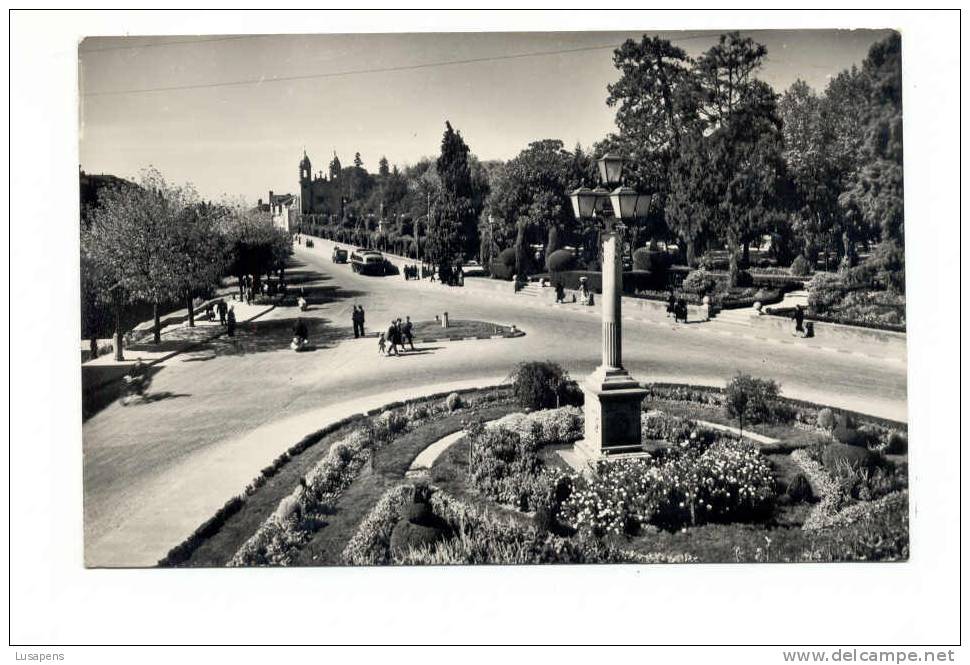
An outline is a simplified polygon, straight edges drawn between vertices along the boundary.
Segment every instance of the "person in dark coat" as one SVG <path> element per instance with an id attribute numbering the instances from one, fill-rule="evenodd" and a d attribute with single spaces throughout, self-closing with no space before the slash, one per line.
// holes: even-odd
<path id="1" fill-rule="evenodd" d="M 359 328 L 361 337 L 365 337 L 365 312 L 363 306 L 358 306 L 359 315 Z"/>
<path id="2" fill-rule="evenodd" d="M 360 337 L 360 317 L 358 307 L 354 304 L 352 312 L 352 322 L 355 340 Z"/>
<path id="3" fill-rule="evenodd" d="M 404 339 L 409 345 L 411 350 L 415 350 L 413 342 L 413 325 L 411 321 L 409 316 L 407 316 L 402 328 Z"/>
<path id="4" fill-rule="evenodd" d="M 676 317 L 677 301 L 675 296 L 673 290 L 671 290 L 668 295 L 666 312 L 668 317 L 672 316 Z"/>
<path id="5" fill-rule="evenodd" d="M 389 346 L 387 353 L 387 355 L 400 355 L 397 347 L 399 342 L 399 334 L 396 322 L 392 321 L 389 327 L 386 335 Z"/>
<path id="6" fill-rule="evenodd" d="M 217 309 L 221 326 L 222 325 L 226 325 L 227 313 L 227 305 L 224 300 L 220 299 L 217 304 Z"/>
<path id="7" fill-rule="evenodd" d="M 234 312 L 234 308 L 230 306 L 228 310 L 226 319 L 227 323 L 227 333 L 229 337 L 234 337 L 234 333 L 236 328 L 236 317 Z"/>
<path id="8" fill-rule="evenodd" d="M 804 335 L 805 330 L 804 327 L 804 311 L 801 305 L 799 303 L 795 308 L 792 317 L 795 323 L 795 333 Z"/>

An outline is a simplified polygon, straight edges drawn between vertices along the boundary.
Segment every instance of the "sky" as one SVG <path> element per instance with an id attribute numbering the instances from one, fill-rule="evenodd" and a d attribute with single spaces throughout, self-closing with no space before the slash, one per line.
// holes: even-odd
<path id="1" fill-rule="evenodd" d="M 194 37 L 88 37 L 79 44 L 80 114 L 80 162 L 84 171 L 134 178 L 143 167 L 155 166 L 173 183 L 192 182 L 206 199 L 239 195 L 252 202 L 274 193 L 298 192 L 298 164 L 305 148 L 315 171 L 325 170 L 334 151 L 346 166 L 359 151 L 366 169 L 375 172 L 381 155 L 399 167 L 438 153 L 445 122 L 450 121 L 479 159 L 511 159 L 535 139 L 559 138 L 570 148 L 579 142 L 588 147 L 615 129 L 614 110 L 606 106 L 607 85 L 619 76 L 612 63 L 612 50 L 626 39 L 658 34 L 697 56 L 716 42 L 719 31 L 640 32 L 465 33 L 302 35 L 218 35 Z M 837 72 L 863 61 L 870 46 L 890 33 L 882 30 L 754 30 L 741 33 L 766 46 L 769 57 L 758 75 L 780 93 L 799 77 L 820 92 Z"/>

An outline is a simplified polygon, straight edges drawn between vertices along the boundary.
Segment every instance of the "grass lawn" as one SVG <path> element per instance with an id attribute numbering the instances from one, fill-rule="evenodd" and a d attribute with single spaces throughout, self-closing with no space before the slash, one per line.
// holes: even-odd
<path id="1" fill-rule="evenodd" d="M 509 326 L 474 320 L 457 320 L 451 319 L 448 328 L 443 328 L 438 321 L 424 321 L 414 322 L 413 334 L 416 342 L 425 339 L 437 339 L 447 337 L 464 337 L 487 336 L 499 334 L 507 334 L 510 330 Z"/>

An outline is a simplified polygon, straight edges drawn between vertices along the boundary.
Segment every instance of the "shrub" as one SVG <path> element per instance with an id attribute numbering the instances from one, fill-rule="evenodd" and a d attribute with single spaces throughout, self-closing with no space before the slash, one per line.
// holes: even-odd
<path id="1" fill-rule="evenodd" d="M 806 257 L 802 255 L 798 255 L 793 261 L 789 269 L 791 275 L 800 277 L 809 275 L 812 270 L 812 266 Z"/>
<path id="2" fill-rule="evenodd" d="M 719 255 L 708 252 L 698 260 L 698 265 L 701 269 L 709 271 L 723 271 L 729 269 L 729 258 L 725 255 Z"/>
<path id="3" fill-rule="evenodd" d="M 646 271 L 657 274 L 665 273 L 671 264 L 669 253 L 663 251 L 653 250 L 645 247 L 636 250 L 633 255 L 633 266 L 635 270 Z"/>
<path id="4" fill-rule="evenodd" d="M 708 295 L 714 291 L 718 284 L 718 280 L 703 268 L 690 272 L 681 285 L 681 289 L 685 292 L 700 296 Z"/>
<path id="5" fill-rule="evenodd" d="M 874 468 L 880 465 L 882 460 L 881 456 L 863 447 L 841 443 L 831 443 L 822 450 L 822 463 L 826 469 L 831 471 L 836 469 L 840 463 L 846 463 L 867 468 Z"/>
<path id="6" fill-rule="evenodd" d="M 547 260 L 547 267 L 550 272 L 558 272 L 570 270 L 575 266 L 576 260 L 575 256 L 571 251 L 559 249 L 550 254 Z"/>
<path id="7" fill-rule="evenodd" d="M 538 480 L 543 466 L 537 453 L 538 445 L 535 437 L 522 438 L 516 431 L 498 427 L 486 428 L 476 423 L 468 430 L 468 440 L 470 448 L 470 460 L 469 473 L 471 484 L 483 494 L 499 502 L 525 510 L 536 506 L 546 490 Z"/>
<path id="8" fill-rule="evenodd" d="M 816 424 L 819 429 L 828 430 L 832 430 L 836 423 L 835 417 L 832 410 L 829 408 L 824 408 L 819 411 L 816 420 Z"/>
<path id="9" fill-rule="evenodd" d="M 906 433 L 893 430 L 889 436 L 887 445 L 884 451 L 887 454 L 898 455 L 907 454 L 908 450 L 908 438 Z"/>
<path id="10" fill-rule="evenodd" d="M 778 408 L 779 385 L 772 380 L 755 378 L 739 372 L 727 385 L 725 391 L 725 407 L 729 416 L 739 419 L 742 429 L 745 421 L 752 423 L 772 422 L 790 415 L 787 411 Z"/>
<path id="11" fill-rule="evenodd" d="M 451 412 L 461 409 L 464 405 L 461 395 L 457 392 L 453 392 L 448 395 L 445 401 L 446 408 Z"/>
<path id="12" fill-rule="evenodd" d="M 523 362 L 516 366 L 511 375 L 514 396 L 518 404 L 524 408 L 537 409 L 557 407 L 560 403 L 565 389 L 565 385 L 569 380 L 568 373 L 558 364 L 548 361 Z"/>
<path id="13" fill-rule="evenodd" d="M 748 288 L 754 286 L 754 280 L 750 272 L 745 270 L 742 270 L 737 273 L 737 277 L 736 286 L 739 288 Z"/>
<path id="14" fill-rule="evenodd" d="M 497 256 L 495 262 L 508 267 L 513 268 L 515 267 L 516 253 L 515 248 L 508 248 L 501 251 Z"/>
<path id="15" fill-rule="evenodd" d="M 791 481 L 788 486 L 786 493 L 792 501 L 797 503 L 811 500 L 814 497 L 811 485 L 806 476 L 802 473 L 798 473 Z"/>
<path id="16" fill-rule="evenodd" d="M 513 413 L 486 424 L 486 429 L 503 429 L 514 432 L 529 443 L 538 447 L 572 443 L 583 436 L 584 415 L 581 409 L 570 406 L 555 409 L 538 411 L 530 413 Z"/>

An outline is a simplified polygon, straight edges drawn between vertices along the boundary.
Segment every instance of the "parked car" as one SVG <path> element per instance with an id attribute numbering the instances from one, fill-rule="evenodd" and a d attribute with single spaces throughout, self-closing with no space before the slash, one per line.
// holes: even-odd
<path id="1" fill-rule="evenodd" d="M 332 254 L 331 259 L 333 263 L 346 263 L 348 259 L 348 253 L 345 249 L 338 247 L 334 247 Z"/>
<path id="2" fill-rule="evenodd" d="M 349 259 L 351 267 L 353 271 L 360 274 L 377 275 L 385 275 L 387 271 L 386 267 L 387 262 L 381 253 L 377 251 L 358 248 L 352 251 Z"/>

